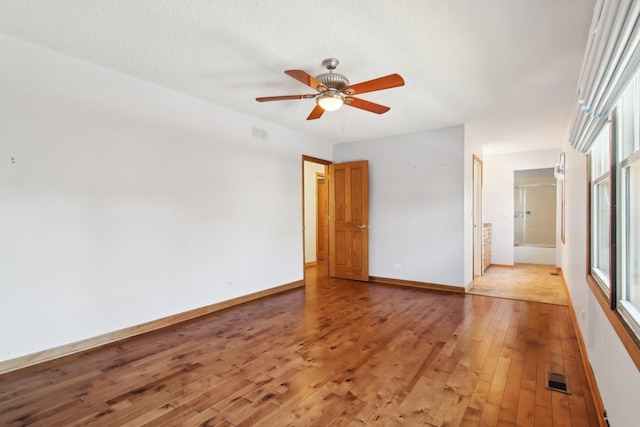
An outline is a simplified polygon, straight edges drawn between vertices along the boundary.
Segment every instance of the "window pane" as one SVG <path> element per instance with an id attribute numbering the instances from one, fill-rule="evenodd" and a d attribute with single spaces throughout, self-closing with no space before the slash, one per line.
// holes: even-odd
<path id="1" fill-rule="evenodd" d="M 623 203 L 624 209 L 622 213 L 623 217 L 624 250 L 622 255 L 624 268 L 623 287 L 623 298 L 629 302 L 637 311 L 640 311 L 640 161 L 636 161 L 623 170 L 623 180 L 624 184 L 623 193 L 624 198 Z"/>
<path id="2" fill-rule="evenodd" d="M 595 140 L 590 151 L 591 157 L 591 180 L 594 180 L 608 172 L 610 165 L 609 147 L 610 135 L 610 124 L 607 124 L 601 131 L 597 138 Z"/>
<path id="3" fill-rule="evenodd" d="M 609 287 L 609 274 L 610 223 L 610 190 L 609 179 L 605 179 L 594 186 L 592 198 L 593 207 L 592 216 L 592 268 L 596 269 L 598 276 L 605 286 Z"/>
<path id="4" fill-rule="evenodd" d="M 607 123 L 595 140 L 590 151 L 591 191 L 591 264 L 592 274 L 604 288 L 609 288 L 610 240 L 610 179 L 609 175 L 610 161 L 610 125 Z"/>
<path id="5" fill-rule="evenodd" d="M 619 151 L 619 158 L 623 159 L 629 156 L 634 150 L 634 146 L 636 129 L 635 126 L 636 122 L 635 118 L 637 101 L 636 92 L 637 83 L 635 78 L 623 94 L 616 108 L 617 114 L 617 144 Z"/>

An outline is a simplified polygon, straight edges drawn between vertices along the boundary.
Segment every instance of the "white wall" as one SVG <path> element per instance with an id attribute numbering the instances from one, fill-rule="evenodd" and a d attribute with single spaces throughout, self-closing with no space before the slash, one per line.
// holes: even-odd
<path id="1" fill-rule="evenodd" d="M 491 254 L 492 264 L 509 265 L 514 265 L 514 202 L 513 198 L 514 170 L 520 170 L 546 168 L 553 167 L 559 160 L 560 150 L 547 150 L 502 154 L 485 154 L 483 160 L 484 171 L 483 180 L 483 221 L 492 224 L 492 231 Z"/>
<path id="2" fill-rule="evenodd" d="M 540 264 L 557 265 L 556 248 L 535 247 L 529 246 L 522 246 L 518 247 L 514 247 L 514 263 Z"/>
<path id="3" fill-rule="evenodd" d="M 578 325 L 584 338 L 589 360 L 592 366 L 600 392 L 612 426 L 621 427 L 636 427 L 640 418 L 640 407 L 637 400 L 640 395 L 640 373 L 631 359 L 586 282 L 587 220 L 587 188 L 586 181 L 587 177 L 586 156 L 566 146 L 566 175 L 565 179 L 566 189 L 566 244 L 561 245 L 561 264 L 572 302 L 578 318 Z"/>
<path id="4" fill-rule="evenodd" d="M 330 159 L 331 145 L 78 60 L 0 35 L 2 70 L 0 87 L 0 319 L 0 360 L 6 360 L 298 280 L 303 278 L 301 163 L 302 154 Z M 254 125 L 269 132 L 267 141 L 251 138 Z"/>
<path id="5" fill-rule="evenodd" d="M 305 263 L 308 263 L 317 261 L 317 256 L 316 252 L 317 246 L 316 242 L 317 226 L 317 190 L 316 173 L 325 174 L 325 166 L 322 164 L 304 161 L 304 186 L 305 232 Z"/>
<path id="6" fill-rule="evenodd" d="M 369 256 L 370 275 L 374 276 L 464 287 L 465 283 L 464 194 L 464 126 L 456 126 L 437 130 L 336 145 L 334 147 L 334 161 L 341 162 L 363 160 L 369 160 L 369 191 L 370 211 Z M 402 269 L 394 269 L 394 264 L 400 264 Z"/>

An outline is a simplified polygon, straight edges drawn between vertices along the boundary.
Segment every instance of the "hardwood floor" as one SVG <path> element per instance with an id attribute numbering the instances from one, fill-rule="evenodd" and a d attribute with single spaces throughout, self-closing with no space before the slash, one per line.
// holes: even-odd
<path id="1" fill-rule="evenodd" d="M 80 425 L 121 426 L 163 425 L 208 426 L 418 426 L 598 426 L 569 313 L 566 306 L 320 278 L 303 288 L 282 293 L 86 353 L 0 376 L 0 426 L 67 426 Z M 570 381 L 571 395 L 545 389 L 546 371 L 566 373 Z"/>
<path id="2" fill-rule="evenodd" d="M 483 276 L 474 278 L 474 283 L 469 292 L 473 294 L 548 303 L 563 305 L 568 305 L 568 299 L 566 285 L 554 266 L 537 264 L 516 264 L 512 266 L 497 266 L 493 265 L 488 268 Z"/>

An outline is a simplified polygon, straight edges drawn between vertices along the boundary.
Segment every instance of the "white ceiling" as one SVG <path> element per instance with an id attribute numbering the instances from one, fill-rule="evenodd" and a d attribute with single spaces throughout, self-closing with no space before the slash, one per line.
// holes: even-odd
<path id="1" fill-rule="evenodd" d="M 229 0 L 0 0 L 0 32 L 235 110 L 308 134 L 336 142 L 347 142 L 466 123 L 468 136 L 485 145 L 485 153 L 557 148 L 567 139 L 569 119 L 595 0 L 395 0 L 271 0 L 267 1 Z M 401 74 L 407 84 L 403 87 L 364 94 L 360 98 L 392 107 L 383 116 L 348 107 L 311 122 L 305 119 L 314 106 L 314 100 L 301 100 L 257 103 L 255 97 L 310 93 L 314 91 L 285 74 L 284 69 L 302 69 L 313 75 L 324 72 L 321 61 L 331 56 L 341 60 L 337 71 L 347 76 L 353 84 L 393 73 Z"/>

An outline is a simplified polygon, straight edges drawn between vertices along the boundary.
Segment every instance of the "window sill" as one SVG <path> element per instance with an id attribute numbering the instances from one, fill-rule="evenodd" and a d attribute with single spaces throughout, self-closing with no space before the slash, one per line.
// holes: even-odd
<path id="1" fill-rule="evenodd" d="M 636 367 L 640 372 L 640 342 L 627 323 L 622 319 L 621 315 L 610 307 L 610 301 L 605 295 L 600 287 L 591 275 L 587 275 L 586 280 L 591 290 L 606 316 L 613 327 Z"/>

